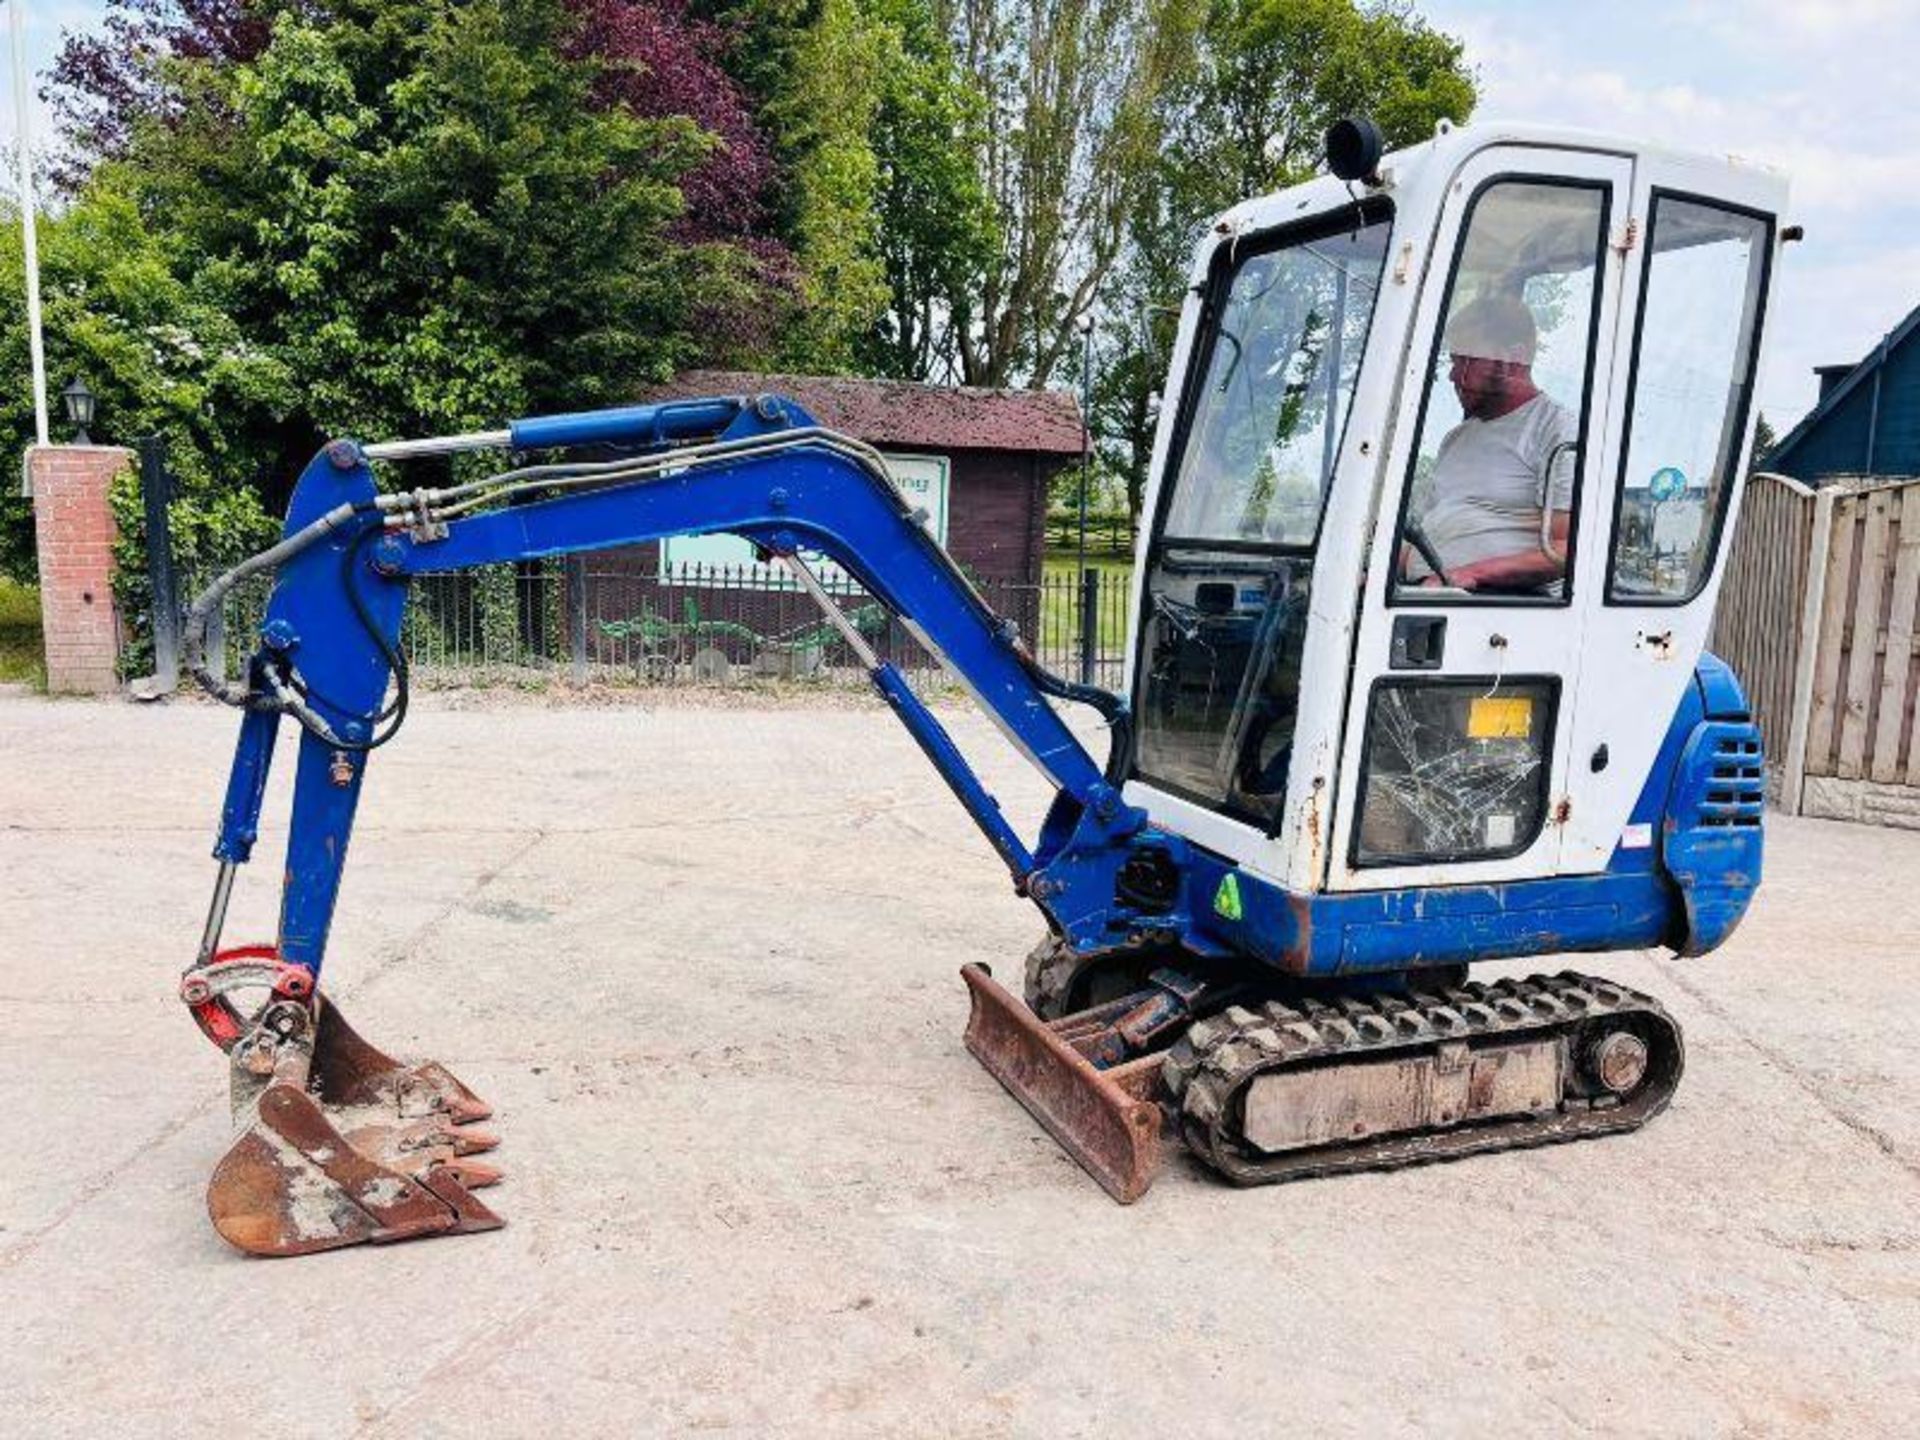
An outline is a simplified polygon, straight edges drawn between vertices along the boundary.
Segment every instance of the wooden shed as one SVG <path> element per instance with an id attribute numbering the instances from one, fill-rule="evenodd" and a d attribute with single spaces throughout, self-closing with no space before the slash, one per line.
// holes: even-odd
<path id="1" fill-rule="evenodd" d="M 1040 579 L 1044 553 L 1044 527 L 1049 482 L 1058 471 L 1080 459 L 1084 437 L 1078 401 L 1066 392 L 942 387 L 897 381 L 706 370 L 683 372 L 672 384 L 647 389 L 640 398 L 650 401 L 715 395 L 777 393 L 796 401 L 822 424 L 867 442 L 892 458 L 933 461 L 945 471 L 945 528 L 936 532 L 954 557 L 979 580 L 1000 584 L 1036 584 Z"/>
<path id="2" fill-rule="evenodd" d="M 1077 400 L 1064 392 L 997 391 L 850 378 L 696 370 L 639 393 L 646 402 L 721 395 L 780 394 L 800 404 L 821 424 L 871 444 L 885 456 L 895 480 L 925 514 L 928 528 L 967 573 L 989 604 L 1035 642 L 1043 614 L 1042 587 L 1048 484 L 1055 474 L 1081 457 L 1084 435 Z M 758 560 L 746 541 L 727 535 L 680 538 L 582 557 L 569 568 L 568 608 L 577 613 L 588 660 L 662 675 L 694 665 L 700 678 L 718 678 L 748 666 L 757 673 L 800 674 L 843 660 L 817 609 L 786 572 Z M 882 654 L 908 666 L 927 663 L 904 628 L 887 620 L 845 573 L 820 562 L 816 570 Z"/>

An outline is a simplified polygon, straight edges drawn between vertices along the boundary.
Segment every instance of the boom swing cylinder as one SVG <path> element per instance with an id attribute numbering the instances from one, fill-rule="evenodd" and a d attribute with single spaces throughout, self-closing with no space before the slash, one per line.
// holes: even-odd
<path id="1" fill-rule="evenodd" d="M 1779 182 L 1745 169 L 1547 131 L 1454 132 L 1387 158 L 1363 128 L 1335 139 L 1335 175 L 1222 216 L 1198 254 L 1159 432 L 1136 575 L 1126 699 L 1049 675 L 928 534 L 873 451 L 777 396 L 727 397 L 522 420 L 500 431 L 379 445 L 328 444 L 299 479 L 280 543 L 219 579 L 189 611 L 188 660 L 204 687 L 245 711 L 221 817 L 214 898 L 181 998 L 229 1059 L 239 1136 L 208 1196 L 219 1232 L 246 1251 L 275 1255 L 490 1227 L 487 1106 L 441 1066 L 399 1063 L 357 1036 L 320 985 L 327 940 L 365 769 L 405 725 L 410 681 L 400 625 L 412 577 L 721 531 L 746 538 L 812 597 L 1047 924 L 1021 1000 L 970 964 L 967 1047 L 1112 1195 L 1129 1202 L 1152 1183 L 1164 1128 L 1230 1181 L 1261 1183 L 1628 1131 L 1665 1107 L 1684 1065 L 1679 1029 L 1653 999 L 1580 974 L 1473 985 L 1465 967 L 1497 957 L 1658 947 L 1699 955 L 1731 933 L 1759 881 L 1760 739 L 1736 681 L 1703 647 L 1744 451 Z M 826 592 L 808 558 L 837 564 L 945 664 L 1056 793 L 1036 836 L 1020 835 L 929 709 Z M 250 858 L 281 720 L 300 727 L 285 884 L 274 945 L 221 948 L 236 869 Z M 276 586 L 242 680 L 206 667 L 204 628 L 235 585 L 272 570 Z M 553 456 L 459 485 L 381 492 L 372 465 L 492 449 Z M 1091 705 L 1110 730 L 1104 764 L 1087 752 L 1055 702 Z M 1498 469 L 1488 503 L 1462 454 Z M 1661 411 L 1674 394 L 1701 396 L 1699 414 Z"/>

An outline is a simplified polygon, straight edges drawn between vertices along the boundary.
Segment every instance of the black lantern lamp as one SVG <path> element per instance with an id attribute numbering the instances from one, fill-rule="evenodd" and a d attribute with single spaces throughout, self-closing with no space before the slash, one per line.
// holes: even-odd
<path id="1" fill-rule="evenodd" d="M 82 379 L 77 378 L 62 391 L 62 397 L 68 417 L 77 432 L 77 444 L 89 445 L 93 443 L 87 429 L 94 421 L 96 406 L 96 398 Z"/>

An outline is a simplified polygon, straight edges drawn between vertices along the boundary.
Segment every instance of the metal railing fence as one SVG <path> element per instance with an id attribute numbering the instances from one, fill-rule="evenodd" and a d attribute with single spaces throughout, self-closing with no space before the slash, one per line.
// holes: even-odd
<path id="1" fill-rule="evenodd" d="M 682 566 L 669 576 L 585 557 L 420 576 L 413 583 L 401 639 L 411 671 L 424 684 L 446 686 L 562 681 L 574 684 L 721 685 L 773 680 L 864 686 L 864 671 L 844 640 L 804 591 L 771 581 L 762 566 Z M 1126 571 L 1088 569 L 1085 573 L 1053 572 L 1032 583 L 975 580 L 977 590 L 997 614 L 1012 621 L 1044 667 L 1063 675 L 1117 690 L 1123 679 L 1130 584 Z M 960 683 L 881 605 L 846 575 L 827 572 L 822 583 L 865 640 L 923 692 Z M 264 577 L 235 589 L 209 639 L 216 669 L 237 677 L 264 613 L 272 581 Z"/>

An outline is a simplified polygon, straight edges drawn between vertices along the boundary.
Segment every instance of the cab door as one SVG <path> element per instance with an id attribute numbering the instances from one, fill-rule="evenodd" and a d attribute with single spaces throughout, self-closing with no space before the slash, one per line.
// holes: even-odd
<path id="1" fill-rule="evenodd" d="M 1659 842 L 1649 822 L 1633 823 L 1632 813 L 1707 641 L 1745 476 L 1754 418 L 1752 403 L 1782 183 L 1768 172 L 1652 155 L 1637 162 L 1632 208 L 1634 242 L 1627 256 L 1626 301 L 1617 320 L 1618 371 L 1608 428 L 1613 438 L 1605 504 L 1593 506 L 1599 537 L 1582 559 L 1582 592 L 1595 598 L 1588 612 L 1572 734 L 1573 803 L 1562 830 L 1562 869 L 1590 874 Z"/>
<path id="2" fill-rule="evenodd" d="M 1583 616 L 1594 604 L 1588 553 L 1605 545 L 1609 404 L 1622 293 L 1624 228 L 1635 175 L 1631 157 L 1500 145 L 1477 153 L 1459 169 L 1442 207 L 1410 346 L 1361 604 L 1327 882 L 1331 889 L 1372 889 L 1509 880 L 1556 874 L 1562 866 L 1561 820 L 1572 806 L 1574 714 L 1583 661 Z"/>

